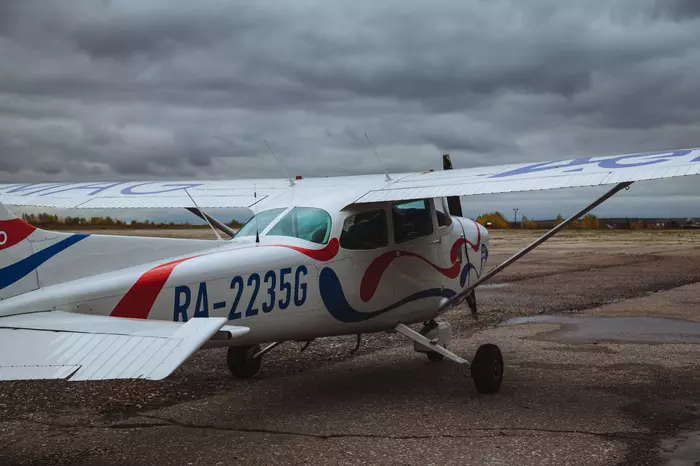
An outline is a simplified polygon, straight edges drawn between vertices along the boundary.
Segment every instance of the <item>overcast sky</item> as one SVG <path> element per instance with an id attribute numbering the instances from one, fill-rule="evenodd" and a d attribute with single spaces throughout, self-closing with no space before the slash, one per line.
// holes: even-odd
<path id="1" fill-rule="evenodd" d="M 350 1 L 108 0 L 0 0 L 0 182 L 183 178 L 275 177 L 282 175 L 262 141 L 266 139 L 294 175 L 314 176 L 368 173 L 381 170 L 363 136 L 367 131 L 390 171 L 440 169 L 442 151 L 451 153 L 456 168 L 700 146 L 700 0 L 558 0 Z M 597 212 L 602 215 L 700 216 L 700 179 L 639 184 Z M 569 213 L 601 192 L 595 189 L 536 194 L 464 198 L 465 209 L 471 214 L 498 209 L 512 213 L 513 206 L 535 218 Z"/>

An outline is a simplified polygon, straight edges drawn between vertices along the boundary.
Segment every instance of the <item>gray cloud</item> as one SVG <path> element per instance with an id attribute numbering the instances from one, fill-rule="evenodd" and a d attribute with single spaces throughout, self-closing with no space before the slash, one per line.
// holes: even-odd
<path id="1" fill-rule="evenodd" d="M 461 167 L 698 146 L 700 107 L 700 7 L 696 0 L 637 0 L 560 2 L 556 0 L 435 1 L 428 4 L 401 1 L 347 3 L 274 1 L 259 3 L 222 0 L 166 0 L 143 2 L 137 0 L 73 1 L 5 0 L 0 7 L 0 181 L 32 181 L 198 177 L 208 178 L 280 176 L 262 140 L 266 138 L 295 174 L 310 176 L 376 172 L 379 168 L 362 134 L 368 132 L 389 169 L 399 171 L 439 168 L 441 151 L 451 151 L 456 166 Z M 670 194 L 689 210 L 698 205 L 698 184 L 685 183 L 681 193 Z M 661 192 L 673 182 L 649 184 L 649 192 Z M 632 203 L 643 194 L 630 195 L 625 202 Z"/>

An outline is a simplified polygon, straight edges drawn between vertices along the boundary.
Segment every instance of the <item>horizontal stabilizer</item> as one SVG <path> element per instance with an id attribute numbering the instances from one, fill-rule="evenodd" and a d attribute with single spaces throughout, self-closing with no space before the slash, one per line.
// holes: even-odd
<path id="1" fill-rule="evenodd" d="M 136 320 L 112 317 L 75 314 L 53 311 L 4 317 L 0 319 L 0 380 L 55 379 L 79 380 L 140 379 L 160 380 L 168 376 L 223 327 L 226 322 L 226 318 L 195 318 L 185 323 Z M 249 328 L 226 326 L 231 338 L 247 333 Z"/>

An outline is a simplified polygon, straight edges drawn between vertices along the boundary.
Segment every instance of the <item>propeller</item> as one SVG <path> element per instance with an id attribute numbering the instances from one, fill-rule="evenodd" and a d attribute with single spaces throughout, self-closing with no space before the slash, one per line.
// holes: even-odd
<path id="1" fill-rule="evenodd" d="M 460 198 L 459 196 L 450 196 L 452 197 L 447 197 L 447 201 L 450 215 L 459 216 L 459 217 L 463 216 Z M 443 170 L 449 170 L 453 169 L 453 167 L 450 156 L 447 152 L 443 156 Z"/>

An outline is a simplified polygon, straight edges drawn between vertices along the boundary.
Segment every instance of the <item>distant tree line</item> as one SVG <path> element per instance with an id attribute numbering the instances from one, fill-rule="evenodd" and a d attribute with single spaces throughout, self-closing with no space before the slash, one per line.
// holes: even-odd
<path id="1" fill-rule="evenodd" d="M 21 216 L 24 221 L 36 227 L 44 229 L 77 229 L 84 228 L 88 229 L 92 228 L 111 229 L 129 228 L 142 229 L 166 229 L 189 228 L 198 228 L 207 227 L 206 225 L 185 223 L 163 222 L 152 222 L 148 220 L 138 221 L 133 219 L 129 222 L 108 216 L 104 217 L 100 216 L 88 217 L 90 218 L 68 216 L 64 217 L 46 213 L 30 214 L 25 213 Z M 234 219 L 229 224 L 232 228 L 237 229 L 242 225 Z"/>
<path id="2" fill-rule="evenodd" d="M 605 228 L 624 230 L 688 228 L 700 229 L 700 223 L 691 219 L 683 220 L 673 219 L 607 218 L 602 220 L 592 214 L 588 214 L 583 217 L 573 221 L 565 228 L 587 230 Z M 549 229 L 564 222 L 563 216 L 559 215 L 553 220 L 534 221 L 523 215 L 517 223 L 510 222 L 500 211 L 481 214 L 477 219 L 478 223 L 491 229 Z"/>
<path id="3" fill-rule="evenodd" d="M 539 222 L 530 219 L 524 215 L 521 217 L 520 221 L 515 223 L 508 221 L 501 212 L 497 211 L 482 214 L 477 218 L 477 222 L 484 226 L 493 229 L 509 229 L 513 228 L 528 229 L 548 228 L 563 223 L 564 219 L 562 215 L 558 215 L 554 221 Z M 597 229 L 601 227 L 600 221 L 594 214 L 588 214 L 582 218 L 575 220 L 569 224 L 566 228 L 573 229 Z"/>

